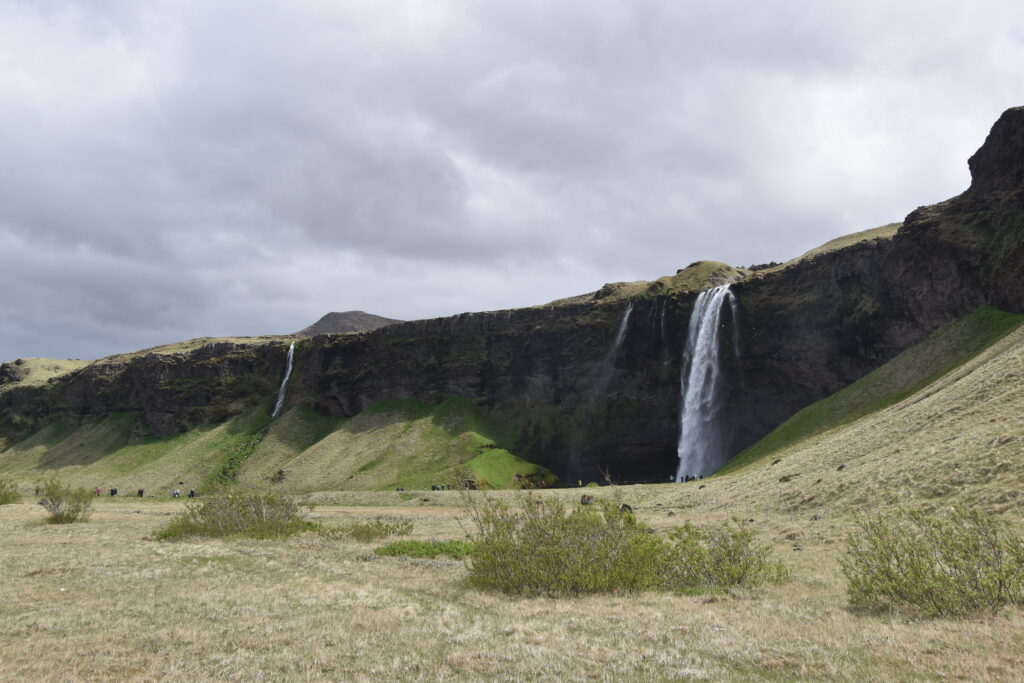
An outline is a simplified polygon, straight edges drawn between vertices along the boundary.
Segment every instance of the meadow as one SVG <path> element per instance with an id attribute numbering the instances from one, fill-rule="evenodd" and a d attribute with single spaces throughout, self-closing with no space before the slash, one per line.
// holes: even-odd
<path id="1" fill-rule="evenodd" d="M 88 523 L 45 525 L 43 510 L 30 502 L 0 507 L 0 542 L 4 550 L 4 581 L 0 587 L 0 678 L 157 680 L 166 678 L 310 680 L 791 680 L 796 679 L 875 680 L 1004 680 L 1024 677 L 1024 612 L 1015 608 L 965 619 L 921 619 L 898 613 L 870 614 L 849 610 L 838 560 L 852 519 L 839 513 L 787 512 L 768 496 L 756 501 L 728 502 L 720 485 L 711 480 L 702 490 L 695 484 L 600 488 L 595 495 L 631 503 L 640 518 L 661 531 L 683 522 L 743 516 L 794 574 L 791 582 L 720 594 L 691 596 L 652 592 L 572 598 L 513 598 L 468 587 L 464 561 L 375 556 L 372 543 L 305 533 L 282 540 L 190 540 L 172 543 L 152 541 L 152 533 L 186 503 L 161 499 L 100 499 Z M 334 493 L 335 504 L 316 506 L 310 518 L 325 525 L 340 526 L 389 514 L 413 521 L 412 539 L 464 538 L 472 530 L 462 492 L 429 491 L 401 497 L 396 493 Z M 539 493 L 574 501 L 580 492 L 563 490 Z M 521 492 L 491 493 L 514 500 Z"/>

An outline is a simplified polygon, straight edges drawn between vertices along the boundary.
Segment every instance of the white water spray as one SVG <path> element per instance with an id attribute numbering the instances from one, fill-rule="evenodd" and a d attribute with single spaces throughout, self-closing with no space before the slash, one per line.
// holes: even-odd
<path id="1" fill-rule="evenodd" d="M 613 362 L 624 339 L 628 326 L 629 320 L 633 310 L 633 303 L 631 300 L 628 305 L 618 328 L 611 351 L 610 351 L 606 362 L 609 363 Z"/>
<path id="2" fill-rule="evenodd" d="M 285 400 L 287 383 L 293 368 L 293 362 L 295 342 L 291 342 L 287 355 L 286 370 L 280 386 L 276 403 L 271 415 L 272 419 L 276 419 L 279 415 L 282 409 Z"/>
<path id="3" fill-rule="evenodd" d="M 687 476 L 707 476 L 722 466 L 726 457 L 717 417 L 721 408 L 720 385 L 719 333 L 722 326 L 722 312 L 728 305 L 734 324 L 736 320 L 736 300 L 728 284 L 701 292 L 697 297 L 690 320 L 681 373 L 681 393 L 680 432 L 677 450 L 679 461 L 675 481 L 681 481 Z M 738 336 L 734 330 L 733 349 L 738 356 Z"/>

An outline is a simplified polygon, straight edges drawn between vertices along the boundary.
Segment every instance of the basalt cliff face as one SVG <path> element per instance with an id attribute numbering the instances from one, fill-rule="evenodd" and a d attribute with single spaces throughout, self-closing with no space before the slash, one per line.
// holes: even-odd
<path id="1" fill-rule="evenodd" d="M 893 236 L 862 240 L 842 248 L 756 272 L 705 262 L 653 283 L 608 286 L 591 295 L 538 307 L 392 324 L 372 332 L 315 336 L 297 344 L 288 403 L 305 402 L 328 414 L 351 416 L 382 399 L 414 397 L 431 401 L 442 395 L 457 395 L 509 416 L 518 427 L 517 454 L 549 467 L 567 479 L 594 479 L 601 468 L 624 480 L 666 480 L 676 469 L 681 351 L 694 298 L 700 289 L 731 281 L 738 303 L 739 355 L 726 354 L 724 419 L 730 427 L 731 450 L 735 453 L 802 408 L 857 379 L 944 324 L 985 304 L 1024 313 L 1024 108 L 1014 108 L 1001 115 L 982 147 L 971 159 L 972 187 L 956 198 L 911 212 Z M 137 411 L 140 428 L 162 437 L 192 425 L 225 419 L 247 403 L 271 396 L 284 370 L 287 341 L 213 345 L 178 354 L 145 354 L 117 363 L 98 362 L 38 387 L 18 386 L 0 366 L 0 417 L 8 440 L 56 417 L 102 416 L 117 411 Z M 618 350 L 611 347 L 629 305 L 632 309 Z"/>

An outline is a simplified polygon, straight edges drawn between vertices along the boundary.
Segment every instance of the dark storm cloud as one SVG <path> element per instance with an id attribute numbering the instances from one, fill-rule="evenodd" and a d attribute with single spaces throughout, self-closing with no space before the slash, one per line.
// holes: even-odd
<path id="1" fill-rule="evenodd" d="M 899 219 L 915 206 L 957 194 L 968 182 L 965 162 L 1003 108 L 1016 105 L 1023 61 L 1021 11 L 1015 2 L 812 3 L 589 1 L 495 3 L 424 1 L 398 2 L 78 2 L 0 3 L 0 287 L 0 358 L 41 355 L 89 357 L 201 335 L 277 333 L 298 330 L 328 310 L 362 309 L 403 319 L 530 304 L 594 289 L 609 280 L 654 278 L 702 257 L 740 264 L 788 258 L 840 234 Z"/>

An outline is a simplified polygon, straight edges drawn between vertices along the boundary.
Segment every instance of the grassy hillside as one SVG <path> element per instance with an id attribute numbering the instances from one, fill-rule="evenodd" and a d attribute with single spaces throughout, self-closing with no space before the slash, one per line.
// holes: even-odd
<path id="1" fill-rule="evenodd" d="M 303 405 L 290 411 L 276 422 L 248 461 L 239 479 L 243 484 L 254 485 L 269 481 L 281 469 L 286 474 L 279 488 L 292 492 L 356 489 L 360 490 L 423 489 L 435 484 L 450 483 L 461 476 L 476 477 L 495 489 L 515 485 L 515 475 L 528 476 L 552 483 L 554 478 L 549 471 L 519 458 L 510 452 L 517 431 L 514 422 L 494 416 L 465 399 L 452 397 L 434 406 L 414 399 L 381 401 L 357 416 L 345 419 L 323 417 Z"/>
<path id="2" fill-rule="evenodd" d="M 0 385 L 0 393 L 16 386 L 37 386 L 45 384 L 51 380 L 63 376 L 88 365 L 90 361 L 66 359 L 28 358 L 26 359 L 18 359 L 6 365 L 12 369 L 12 378 Z"/>
<path id="3" fill-rule="evenodd" d="M 984 307 L 937 331 L 920 343 L 904 351 L 888 363 L 836 393 L 803 409 L 759 441 L 733 458 L 720 472 L 725 473 L 735 471 L 781 449 L 894 404 L 912 395 L 963 364 L 1024 323 L 1024 316 L 1000 311 L 989 307 Z"/>
<path id="4" fill-rule="evenodd" d="M 0 478 L 12 478 L 26 485 L 54 471 L 74 485 L 108 488 L 115 485 L 125 493 L 141 488 L 162 496 L 175 487 L 207 489 L 219 481 L 230 480 L 249 486 L 267 486 L 281 469 L 286 477 L 274 486 L 288 492 L 303 493 L 326 490 L 381 490 L 398 488 L 421 489 L 462 478 L 474 478 L 494 488 L 515 486 L 516 474 L 551 484 L 555 479 L 548 470 L 521 459 L 509 451 L 517 432 L 513 422 L 496 418 L 464 399 L 450 398 L 434 406 L 415 400 L 385 401 L 350 419 L 322 416 L 306 406 L 298 406 L 271 423 L 268 402 L 220 425 L 199 427 L 166 439 L 137 436 L 135 414 L 119 413 L 102 420 L 54 423 L 0 453 Z"/>
<path id="5" fill-rule="evenodd" d="M 269 422 L 269 406 L 262 404 L 221 425 L 200 427 L 165 439 L 137 436 L 135 432 L 135 414 L 119 413 L 102 420 L 84 420 L 78 423 L 54 422 L 30 437 L 0 452 L 0 477 L 29 483 L 54 472 L 71 484 L 106 489 L 116 485 L 124 494 L 142 488 L 153 494 L 165 495 L 174 487 L 208 487 L 232 456 L 237 456 Z"/>

